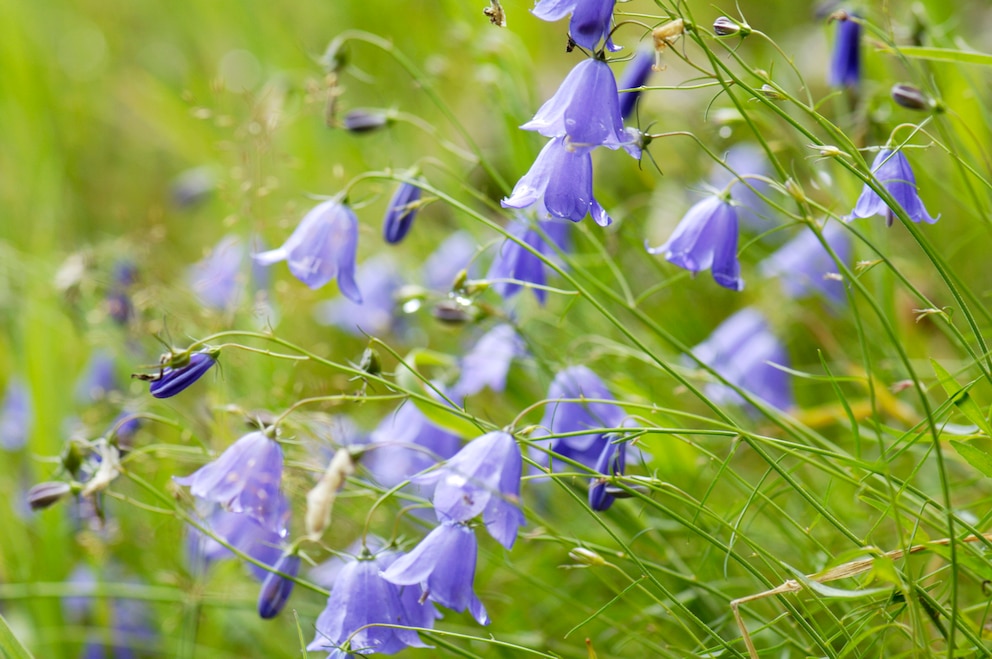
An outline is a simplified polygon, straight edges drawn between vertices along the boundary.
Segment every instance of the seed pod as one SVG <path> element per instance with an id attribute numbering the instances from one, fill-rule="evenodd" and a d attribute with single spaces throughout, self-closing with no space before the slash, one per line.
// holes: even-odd
<path id="1" fill-rule="evenodd" d="M 917 110 L 927 110 L 933 107 L 933 101 L 919 89 L 910 85 L 901 83 L 897 83 L 892 88 L 890 93 L 893 100 L 899 105 L 908 109 Z"/>
<path id="2" fill-rule="evenodd" d="M 27 500 L 32 510 L 39 510 L 47 508 L 56 503 L 66 495 L 70 493 L 72 488 L 68 483 L 62 482 L 44 482 L 35 485 L 30 488 L 27 493 Z"/>

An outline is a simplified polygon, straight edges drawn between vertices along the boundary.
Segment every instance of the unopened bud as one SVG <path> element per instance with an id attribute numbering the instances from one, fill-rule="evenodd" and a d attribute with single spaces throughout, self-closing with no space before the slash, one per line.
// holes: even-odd
<path id="1" fill-rule="evenodd" d="M 569 557 L 573 560 L 582 565 L 589 566 L 601 566 L 606 564 L 605 559 L 597 553 L 591 550 L 581 547 L 576 547 L 569 552 Z"/>
<path id="2" fill-rule="evenodd" d="M 258 611 L 261 618 L 270 619 L 278 615 L 286 604 L 293 589 L 295 582 L 271 571 L 266 577 L 260 590 L 258 602 Z M 282 555 L 273 567 L 277 571 L 295 578 L 298 573 L 301 561 L 300 557 L 295 552 Z"/>
<path id="3" fill-rule="evenodd" d="M 758 91 L 767 98 L 771 100 L 776 100 L 776 101 L 785 99 L 785 96 L 780 92 L 770 85 L 766 83 L 761 86 Z"/>
<path id="4" fill-rule="evenodd" d="M 340 448 L 334 455 L 321 479 L 317 484 L 307 495 L 307 506 L 305 520 L 307 537 L 315 542 L 319 541 L 326 528 L 330 525 L 332 511 L 338 490 L 343 486 L 347 477 L 354 473 L 355 466 L 350 453 L 346 448 Z"/>
<path id="5" fill-rule="evenodd" d="M 907 84 L 898 83 L 893 86 L 890 93 L 893 100 L 899 105 L 908 109 L 915 110 L 927 110 L 933 107 L 933 101 L 919 89 Z"/>
<path id="6" fill-rule="evenodd" d="M 72 488 L 68 483 L 62 482 L 45 482 L 34 485 L 27 491 L 27 500 L 32 510 L 39 510 L 47 508 L 54 504 L 71 492 Z"/>
<path id="7" fill-rule="evenodd" d="M 740 35 L 742 38 L 750 35 L 752 31 L 749 25 L 740 23 L 725 16 L 721 16 L 714 21 L 713 26 L 714 33 L 718 36 L 722 37 Z"/>
<path id="8" fill-rule="evenodd" d="M 350 132 L 357 134 L 361 134 L 375 131 L 387 126 L 390 122 L 389 117 L 384 112 L 373 110 L 359 110 L 353 110 L 346 114 L 342 121 L 342 126 Z"/>
<path id="9" fill-rule="evenodd" d="M 471 314 L 461 305 L 452 301 L 442 301 L 435 305 L 432 311 L 432 315 L 438 320 L 446 324 L 463 324 L 469 322 L 472 318 Z"/>

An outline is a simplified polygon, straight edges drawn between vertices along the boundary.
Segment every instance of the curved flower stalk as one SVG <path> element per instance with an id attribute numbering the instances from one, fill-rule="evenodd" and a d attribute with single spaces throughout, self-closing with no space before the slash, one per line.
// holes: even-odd
<path id="1" fill-rule="evenodd" d="M 541 259 L 508 237 L 502 244 L 491 265 L 487 278 L 494 281 L 493 288 L 505 299 L 510 299 L 522 289 L 522 281 L 536 286 L 532 290 L 537 301 L 542 305 L 546 302 L 547 292 L 541 288 L 546 282 L 547 266 Z M 558 255 L 553 245 L 563 252 L 570 250 L 569 233 L 570 225 L 561 221 L 550 221 L 538 222 L 540 232 L 532 228 L 525 220 L 518 216 L 514 218 L 508 229 L 509 233 L 516 237 L 553 262 L 558 262 Z M 542 232 L 551 240 L 545 239 Z"/>
<path id="2" fill-rule="evenodd" d="M 409 553 L 398 559 L 380 574 L 384 580 L 402 586 L 420 586 L 427 599 L 458 612 L 468 610 L 478 623 L 485 625 L 490 623 L 484 607 L 474 592 L 473 587 L 478 547 L 475 533 L 465 525 L 444 522 L 433 530 Z"/>
<path id="3" fill-rule="evenodd" d="M 532 12 L 537 18 L 550 22 L 555 22 L 571 14 L 569 33 L 572 40 L 584 48 L 594 51 L 602 40 L 606 39 L 605 47 L 612 51 L 618 50 L 609 37 L 615 0 L 539 0 Z"/>
<path id="4" fill-rule="evenodd" d="M 570 150 L 563 135 L 549 141 L 537 157 L 530 170 L 517 182 L 510 196 L 500 202 L 504 208 L 522 209 L 534 206 L 539 219 L 558 218 L 579 222 L 590 214 L 599 226 L 607 226 L 613 221 L 592 194 L 592 160 L 588 150 Z"/>
<path id="5" fill-rule="evenodd" d="M 787 295 L 794 299 L 801 299 L 818 293 L 836 304 L 844 304 L 845 298 L 844 286 L 833 259 L 812 231 L 804 230 L 798 236 L 784 245 L 758 265 L 760 270 L 765 277 L 778 277 Z M 847 233 L 838 222 L 828 222 L 822 230 L 823 238 L 842 262 L 849 262 L 852 254 L 852 245 Z"/>
<path id="6" fill-rule="evenodd" d="M 510 325 L 502 324 L 495 327 L 481 337 L 474 346 L 460 361 L 460 377 L 454 388 L 455 393 L 463 397 L 478 393 L 488 386 L 493 392 L 501 392 L 505 389 L 507 374 L 513 359 L 526 355 L 526 349 L 522 339 Z"/>
<path id="7" fill-rule="evenodd" d="M 871 171 L 912 221 L 918 223 L 922 221 L 932 224 L 939 220 L 939 215 L 935 218 L 930 216 L 919 197 L 914 174 L 905 155 L 900 151 L 893 151 L 889 149 L 882 149 L 873 161 Z M 883 214 L 886 218 L 886 225 L 891 226 L 895 218 L 894 212 L 878 194 L 866 184 L 851 215 L 844 219 L 848 221 L 854 218 L 864 218 Z"/>
<path id="8" fill-rule="evenodd" d="M 344 296 L 360 304 L 363 298 L 355 281 L 355 269 L 358 234 L 358 220 L 350 208 L 334 199 L 322 203 L 307 213 L 296 229 L 280 248 L 255 254 L 253 258 L 259 263 L 266 266 L 286 260 L 293 276 L 312 289 L 318 289 L 337 277 L 339 289 Z"/>
<path id="9" fill-rule="evenodd" d="M 649 253 L 663 255 L 669 262 L 695 273 L 711 268 L 713 279 L 721 286 L 736 291 L 742 290 L 744 283 L 740 276 L 740 268 L 737 256 L 738 222 L 735 208 L 723 197 L 711 196 L 695 204 L 685 215 L 668 241 L 656 248 L 646 247 Z"/>

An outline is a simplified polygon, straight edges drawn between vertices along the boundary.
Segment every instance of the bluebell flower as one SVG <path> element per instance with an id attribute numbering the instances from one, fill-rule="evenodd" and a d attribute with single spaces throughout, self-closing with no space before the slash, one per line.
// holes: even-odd
<path id="1" fill-rule="evenodd" d="M 65 580 L 77 594 L 62 599 L 64 617 L 72 627 L 86 630 L 81 657 L 88 659 L 111 657 L 115 659 L 135 659 L 141 655 L 135 648 L 157 647 L 156 634 L 149 622 L 151 618 L 146 604 L 140 600 L 130 599 L 108 598 L 105 613 L 98 609 L 97 604 L 102 580 L 92 570 L 84 565 L 78 565 Z M 133 586 L 143 586 L 134 578 L 122 578 L 117 567 L 111 563 L 105 576 L 106 583 L 122 583 Z"/>
<path id="2" fill-rule="evenodd" d="M 612 25 L 612 18 L 615 0 L 539 0 L 532 12 L 538 18 L 553 23 L 572 13 L 569 28 L 569 35 L 575 43 L 589 50 L 595 50 L 600 41 L 606 38 L 606 49 L 617 50 L 609 36 Z"/>
<path id="3" fill-rule="evenodd" d="M 216 503 L 208 502 L 198 504 L 197 509 L 206 509 L 206 513 L 202 515 L 203 525 L 214 535 L 244 554 L 265 565 L 274 566 L 283 554 L 282 547 L 288 533 L 289 507 L 284 497 L 280 497 L 279 519 L 274 529 L 266 528 L 258 520 L 246 513 L 232 513 Z M 187 536 L 187 551 L 191 564 L 205 568 L 214 562 L 233 557 L 233 553 L 225 546 L 210 536 L 192 527 Z M 253 563 L 245 562 L 246 566 L 256 579 L 263 582 L 271 572 Z"/>
<path id="4" fill-rule="evenodd" d="M 759 268 L 765 277 L 778 277 L 787 295 L 792 298 L 799 299 L 818 293 L 837 304 L 842 304 L 845 300 L 844 284 L 839 279 L 837 266 L 814 232 L 805 230 L 795 238 L 784 245 L 760 263 Z M 822 229 L 823 238 L 842 262 L 849 263 L 852 253 L 852 245 L 847 232 L 836 222 L 828 222 Z"/>
<path id="5" fill-rule="evenodd" d="M 861 78 L 861 69 L 860 46 L 862 28 L 855 15 L 846 15 L 837 22 L 837 36 L 834 46 L 829 73 L 829 81 L 831 86 L 838 87 L 855 87 L 859 85 Z"/>
<path id="6" fill-rule="evenodd" d="M 186 389 L 198 380 L 216 364 L 216 351 L 209 351 L 192 352 L 187 363 L 178 367 L 169 366 L 163 369 L 159 378 L 150 383 L 150 394 L 157 398 L 166 398 L 174 396 Z"/>
<path id="7" fill-rule="evenodd" d="M 518 527 L 525 523 L 524 516 L 519 507 L 522 455 L 512 436 L 503 431 L 494 431 L 471 441 L 439 469 L 415 477 L 415 482 L 435 484 L 433 503 L 439 520 L 443 522 L 467 522 L 481 514 L 489 534 L 508 549 L 514 544 Z"/>
<path id="8" fill-rule="evenodd" d="M 474 592 L 473 587 L 478 548 L 477 540 L 473 530 L 462 524 L 443 523 L 430 532 L 412 551 L 398 559 L 382 572 L 382 579 L 401 586 L 420 586 L 426 598 L 459 613 L 468 610 L 479 624 L 489 624 L 489 618 L 483 605 Z"/>
<path id="9" fill-rule="evenodd" d="M 715 164 L 708 180 L 710 187 L 721 190 L 730 186 L 730 197 L 737 212 L 740 222 L 746 227 L 754 231 L 767 231 L 770 226 L 768 218 L 775 217 L 775 210 L 761 197 L 769 194 L 771 187 L 767 181 L 756 177 L 767 177 L 769 173 L 769 166 L 765 153 L 761 148 L 749 143 L 739 143 L 729 148 L 724 155 L 724 164 Z M 742 180 L 730 185 L 739 177 L 745 177 L 746 185 Z"/>
<path id="10" fill-rule="evenodd" d="M 619 90 L 634 90 L 620 93 L 620 114 L 622 121 L 630 118 L 634 113 L 639 98 L 641 94 L 640 88 L 644 86 L 653 71 L 655 56 L 653 49 L 640 47 L 626 66 L 618 83 Z"/>
<path id="11" fill-rule="evenodd" d="M 477 250 L 477 243 L 471 235 L 464 231 L 458 231 L 447 237 L 435 251 L 431 253 L 425 261 L 422 269 L 424 286 L 431 290 L 450 290 L 457 275 L 463 270 L 468 270 L 469 277 L 473 277 L 473 258 Z"/>
<path id="12" fill-rule="evenodd" d="M 292 592 L 295 582 L 274 572 L 270 572 L 263 582 L 258 599 L 258 611 L 261 618 L 268 619 L 276 617 L 284 607 Z M 276 570 L 295 578 L 298 573 L 301 561 L 299 555 L 292 553 L 284 553 L 272 567 Z"/>
<path id="13" fill-rule="evenodd" d="M 137 270 L 133 263 L 126 261 L 120 261 L 113 268 L 113 282 L 106 294 L 104 302 L 109 316 L 120 325 L 126 325 L 134 315 L 134 307 L 128 290 L 135 282 L 137 275 Z"/>
<path id="14" fill-rule="evenodd" d="M 115 391 L 119 388 L 113 356 L 105 350 L 98 350 L 93 354 L 76 383 L 75 398 L 81 403 L 90 403 L 104 399 L 110 392 Z"/>
<path id="15" fill-rule="evenodd" d="M 532 119 L 520 127 L 525 130 L 533 130 L 546 137 L 565 137 L 564 143 L 567 151 L 584 152 L 599 146 L 615 149 L 622 147 L 628 148 L 632 156 L 638 158 L 640 154 L 636 138 L 624 130 L 617 84 L 611 68 L 606 62 L 595 58 L 590 58 L 581 62 L 573 68 L 552 98 L 545 102 Z"/>
<path id="16" fill-rule="evenodd" d="M 279 443 L 260 432 L 252 432 L 239 439 L 221 454 L 218 458 L 187 477 L 174 477 L 175 482 L 189 487 L 192 495 L 201 499 L 218 503 L 231 512 L 244 513 L 254 518 L 266 528 L 278 532 L 285 521 L 285 501 L 280 488 L 283 465 L 282 449 Z"/>
<path id="17" fill-rule="evenodd" d="M 387 243 L 395 244 L 403 240 L 411 228 L 415 216 L 419 209 L 419 203 L 422 194 L 421 188 L 416 185 L 404 182 L 399 186 L 389 204 L 384 220 L 384 237 Z"/>
<path id="18" fill-rule="evenodd" d="M 493 282 L 493 287 L 503 298 L 508 299 L 520 292 L 523 282 L 537 286 L 531 288 L 537 301 L 543 305 L 546 300 L 547 292 L 540 287 L 545 285 L 548 267 L 545 262 L 512 239 L 507 238 L 502 244 L 491 265 L 487 278 Z M 508 229 L 509 233 L 528 245 L 554 263 L 561 263 L 555 247 L 564 252 L 570 250 L 569 237 L 569 224 L 559 221 L 538 222 L 538 227 L 550 240 L 545 239 L 541 234 L 520 217 L 515 217 Z"/>
<path id="19" fill-rule="evenodd" d="M 699 361 L 709 366 L 729 383 L 758 397 L 780 410 L 786 410 L 792 406 L 793 399 L 789 374 L 771 364 L 788 367 L 789 359 L 784 347 L 769 329 L 763 315 L 754 308 L 746 308 L 729 317 L 714 331 L 707 340 L 693 348 L 692 353 Z M 707 396 L 718 404 L 740 403 L 743 399 L 731 388 L 719 383 L 709 383 L 704 389 Z"/>
<path id="20" fill-rule="evenodd" d="M 493 328 L 479 339 L 475 345 L 460 361 L 460 377 L 454 388 L 455 392 L 461 396 L 473 395 L 488 386 L 492 391 L 501 392 L 505 389 L 507 374 L 513 359 L 525 355 L 526 351 L 523 341 L 511 325 L 502 324 Z"/>
<path id="21" fill-rule="evenodd" d="M 280 248 L 252 255 L 254 259 L 263 265 L 270 265 L 285 260 L 294 276 L 312 289 L 318 289 L 336 277 L 341 294 L 357 303 L 362 303 L 362 297 L 354 278 L 358 235 L 358 220 L 350 208 L 333 199 L 320 204 L 308 212 L 288 240 Z"/>
<path id="22" fill-rule="evenodd" d="M 393 654 L 407 647 L 429 647 L 422 642 L 414 630 L 380 625 L 403 625 L 430 629 L 438 613 L 430 602 L 418 602 L 419 594 L 412 588 L 401 589 L 381 576 L 380 572 L 394 564 L 400 556 L 394 552 L 384 552 L 373 556 L 364 555 L 341 568 L 332 587 L 326 606 L 316 621 L 316 635 L 313 642 L 307 647 L 307 651 L 328 651 L 331 657 L 345 657 L 348 652 L 358 654 Z"/>
<path id="23" fill-rule="evenodd" d="M 530 170 L 516 184 L 510 196 L 501 201 L 502 207 L 522 209 L 534 206 L 539 219 L 558 218 L 579 222 L 590 213 L 599 226 L 607 226 L 613 221 L 593 196 L 591 154 L 586 150 L 569 150 L 563 135 L 550 140 L 537 157 Z"/>
<path id="24" fill-rule="evenodd" d="M 605 444 L 594 468 L 597 473 L 607 476 L 623 475 L 626 465 L 626 442 L 617 441 L 617 435 L 608 435 L 604 437 Z M 615 497 L 606 491 L 606 482 L 603 477 L 593 479 L 589 489 L 588 498 L 589 507 L 597 511 L 604 511 L 610 508 Z"/>
<path id="25" fill-rule="evenodd" d="M 321 303 L 314 309 L 314 317 L 320 324 L 336 326 L 355 336 L 363 336 L 367 333 L 378 336 L 391 331 L 397 319 L 395 295 L 402 285 L 403 281 L 393 260 L 384 254 L 365 262 L 358 269 L 356 279 L 363 293 L 363 300 L 360 304 L 346 298 L 329 300 Z"/>
<path id="26" fill-rule="evenodd" d="M 873 161 L 871 170 L 873 174 L 911 220 L 917 223 L 921 221 L 932 224 L 939 219 L 930 216 L 919 197 L 915 177 L 907 159 L 901 151 L 882 149 Z M 887 226 L 891 226 L 896 215 L 882 198 L 866 184 L 850 216 L 844 219 L 865 218 L 880 214 L 885 216 Z"/>
<path id="27" fill-rule="evenodd" d="M 576 461 L 589 467 L 594 467 L 608 441 L 599 429 L 621 427 L 626 415 L 623 409 L 611 402 L 614 398 L 600 378 L 588 368 L 580 365 L 567 368 L 558 373 L 550 385 L 547 396 L 548 402 L 540 426 L 549 434 L 556 435 L 591 431 L 550 440 L 539 440 L 540 433 L 535 434 L 535 450 L 531 452 L 535 460 L 542 464 L 548 464 L 549 457 L 546 451 L 538 452 L 537 446 L 542 446 L 556 454 Z"/>
<path id="28" fill-rule="evenodd" d="M 243 292 L 245 282 L 242 270 L 245 254 L 245 247 L 241 240 L 235 236 L 227 236 L 219 242 L 205 258 L 190 267 L 187 277 L 190 286 L 204 305 L 219 310 L 228 310 L 237 305 Z"/>
<path id="29" fill-rule="evenodd" d="M 726 200 L 717 196 L 711 196 L 697 203 L 687 212 L 668 241 L 656 248 L 646 248 L 650 254 L 662 254 L 669 262 L 695 273 L 704 270 L 711 269 L 714 280 L 720 285 L 731 290 L 740 291 L 743 287 L 737 255 L 738 223 L 736 209 Z"/>
<path id="30" fill-rule="evenodd" d="M 0 448 L 10 451 L 15 451 L 24 447 L 28 440 L 33 423 L 33 413 L 30 392 L 26 385 L 19 379 L 14 378 L 9 381 L 6 390 L 0 412 Z"/>

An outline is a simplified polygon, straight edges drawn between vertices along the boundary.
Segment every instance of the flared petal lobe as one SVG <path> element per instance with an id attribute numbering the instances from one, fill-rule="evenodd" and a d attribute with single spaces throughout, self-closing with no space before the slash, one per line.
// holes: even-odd
<path id="1" fill-rule="evenodd" d="M 940 217 L 933 218 L 925 208 L 918 194 L 915 176 L 903 152 L 882 149 L 872 163 L 872 172 L 910 219 L 915 222 L 935 223 Z M 863 189 L 854 209 L 847 220 L 854 218 L 864 218 L 876 215 L 885 215 L 887 224 L 891 225 L 895 216 L 893 212 L 879 195 L 866 184 Z"/>

